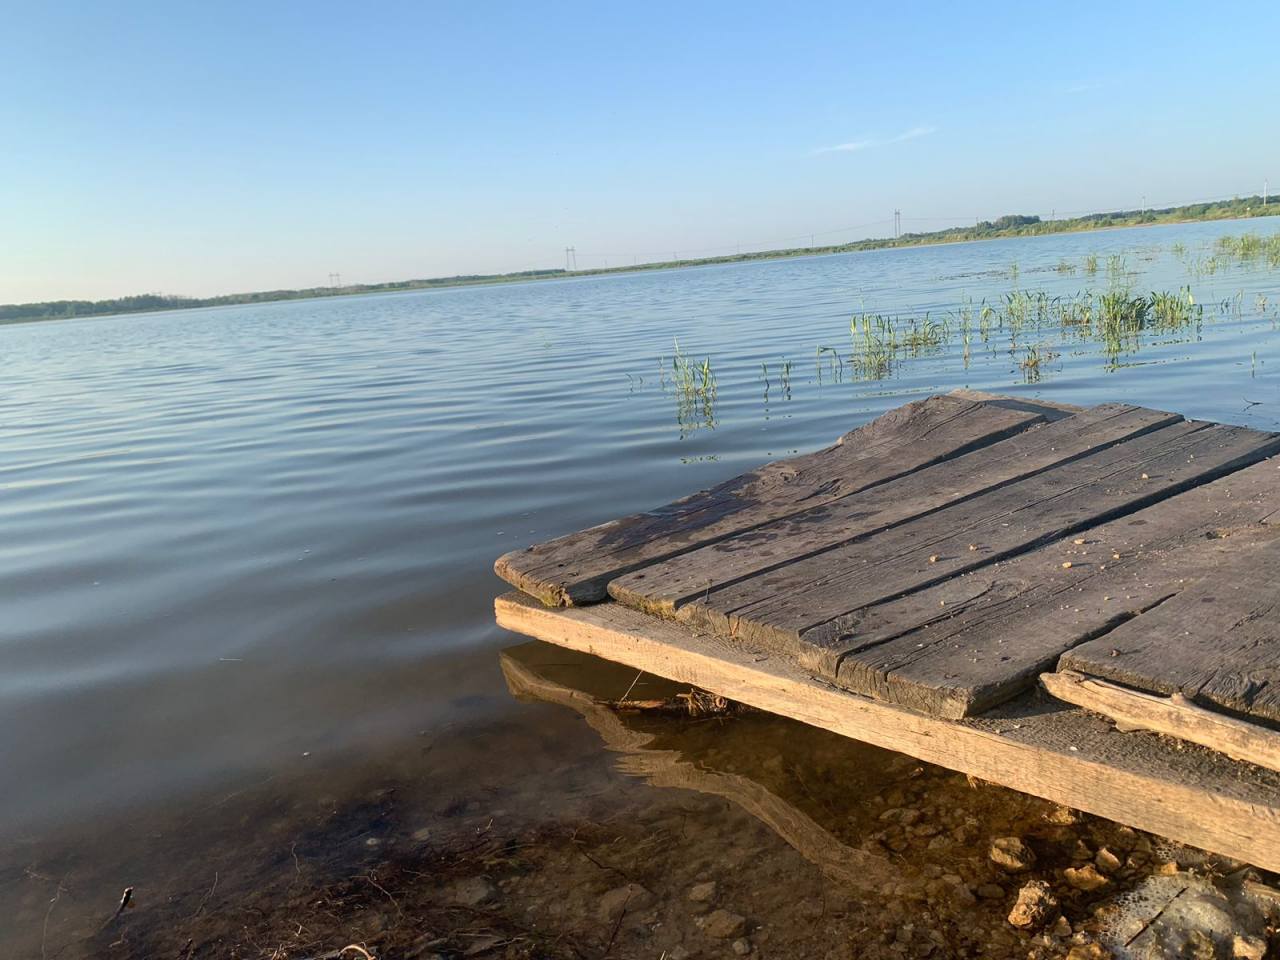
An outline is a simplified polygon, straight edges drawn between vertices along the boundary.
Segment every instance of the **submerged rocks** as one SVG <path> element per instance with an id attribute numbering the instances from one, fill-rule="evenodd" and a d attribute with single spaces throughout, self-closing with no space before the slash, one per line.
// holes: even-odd
<path id="1" fill-rule="evenodd" d="M 1034 853 L 1019 837 L 999 837 L 992 841 L 989 851 L 989 859 L 999 867 L 1010 872 L 1021 872 L 1029 869 L 1036 863 L 1036 857 Z"/>
<path id="2" fill-rule="evenodd" d="M 1093 863 L 1089 863 L 1079 868 L 1068 868 L 1063 872 L 1068 883 L 1077 889 L 1088 892 L 1096 891 L 1108 885 L 1110 881 L 1106 876 L 1102 875 Z"/>
<path id="3" fill-rule="evenodd" d="M 615 921 L 624 911 L 633 912 L 646 909 L 654 903 L 654 895 L 641 885 L 634 883 L 629 883 L 609 891 L 601 896 L 597 905 L 597 914 L 603 922 Z"/>
<path id="4" fill-rule="evenodd" d="M 705 935 L 711 938 L 724 940 L 736 938 L 745 932 L 746 920 L 743 916 L 724 909 L 717 909 L 697 922 Z"/>
<path id="5" fill-rule="evenodd" d="M 718 887 L 716 881 L 707 881 L 694 884 L 689 890 L 687 899 L 694 903 L 709 903 L 715 900 L 718 891 Z"/>
<path id="6" fill-rule="evenodd" d="M 1112 874 L 1121 869 L 1122 862 L 1118 856 L 1106 847 L 1101 847 L 1097 852 L 1094 859 L 1095 866 L 1105 874 Z"/>
<path id="7" fill-rule="evenodd" d="M 1111 960 L 1112 954 L 1098 943 L 1094 942 L 1072 946 L 1067 955 L 1066 960 Z"/>
<path id="8" fill-rule="evenodd" d="M 1008 923 L 1021 929 L 1033 929 L 1044 925 L 1055 917 L 1059 909 L 1059 904 L 1049 884 L 1042 880 L 1031 880 L 1020 889 L 1016 902 L 1008 916 Z"/>
<path id="9" fill-rule="evenodd" d="M 498 895 L 498 889 L 487 877 L 477 876 L 457 881 L 450 890 L 450 898 L 453 902 L 465 907 L 478 907 L 495 899 Z"/>
<path id="10" fill-rule="evenodd" d="M 1262 937 L 1258 936 L 1236 934 L 1233 938 L 1232 945 L 1232 960 L 1264 960 L 1267 948 L 1266 942 Z"/>

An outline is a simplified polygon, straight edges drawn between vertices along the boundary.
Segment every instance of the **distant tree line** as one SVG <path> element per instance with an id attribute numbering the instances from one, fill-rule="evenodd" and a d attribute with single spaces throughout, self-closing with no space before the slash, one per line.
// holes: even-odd
<path id="1" fill-rule="evenodd" d="M 462 275 L 371 284 L 249 292 L 202 298 L 158 294 L 143 294 L 96 301 L 78 300 L 64 300 L 0 305 L 0 323 L 20 321 L 67 318 L 182 309 L 200 307 L 246 304 L 375 292 L 387 292 L 544 278 L 565 275 L 564 269 L 546 269 L 504 274 L 482 275 Z"/>
<path id="2" fill-rule="evenodd" d="M 69 300 L 0 305 L 0 323 L 243 304 L 366 293 L 389 292 L 669 268 L 679 266 L 722 263 L 986 239 L 1009 236 L 1027 236 L 1169 222 L 1242 218 L 1280 214 L 1280 205 L 1256 196 L 1175 207 L 1098 213 L 1066 219 L 1043 220 L 1038 216 L 1013 214 L 967 226 L 819 247 L 808 247 L 569 272 L 559 268 L 498 274 L 462 275 L 381 283 L 287 290 L 262 291 L 201 298 L 155 294 L 144 294 L 97 301 Z"/>

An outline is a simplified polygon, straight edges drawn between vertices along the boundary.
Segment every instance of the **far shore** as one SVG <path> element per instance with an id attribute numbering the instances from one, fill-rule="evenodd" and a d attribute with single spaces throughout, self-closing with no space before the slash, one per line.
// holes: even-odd
<path id="1" fill-rule="evenodd" d="M 66 300 L 19 304 L 0 304 L 0 325 L 50 320 L 113 316 L 287 301 L 556 280 L 820 256 L 935 245 L 969 243 L 1008 238 L 1025 238 L 1067 233 L 1097 232 L 1125 228 L 1280 216 L 1280 204 L 1269 203 L 1259 196 L 1232 200 L 1152 210 L 1096 214 L 1070 219 L 1045 221 L 1036 216 L 1009 215 L 967 227 L 920 233 L 907 233 L 895 238 L 875 238 L 834 245 L 814 246 L 576 270 L 552 269 L 488 275 L 471 275 L 331 287 L 265 291 L 200 298 L 148 294 L 97 301 Z"/>

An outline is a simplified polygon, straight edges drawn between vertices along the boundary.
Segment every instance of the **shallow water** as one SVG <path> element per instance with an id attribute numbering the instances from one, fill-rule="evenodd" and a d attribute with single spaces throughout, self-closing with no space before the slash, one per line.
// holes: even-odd
<path id="1" fill-rule="evenodd" d="M 252 788 L 269 796 L 311 766 L 326 768 L 332 789 L 367 784 L 375 757 L 416 737 L 453 737 L 491 780 L 538 739 L 477 733 L 553 723 L 551 710 L 514 703 L 504 687 L 495 652 L 514 640 L 492 625 L 493 559 L 506 550 L 673 499 L 775 457 L 814 448 L 903 401 L 963 386 L 1086 404 L 1116 399 L 1271 430 L 1280 426 L 1277 337 L 1280 269 L 1223 259 L 1210 274 L 1204 265 L 1218 235 L 1278 230 L 1266 220 L 1137 229 L 522 284 L 0 327 L 0 589 L 5 617 L 0 625 L 0 839 L 27 849 L 110 820 L 136 823 Z M 1115 356 L 1094 340 L 1042 329 L 1011 345 L 1001 329 L 965 353 L 960 339 L 898 362 L 883 380 L 860 380 L 847 362 L 853 311 L 945 317 L 965 303 L 995 302 L 1014 288 L 1063 296 L 1120 284 L 1141 292 L 1189 287 L 1205 318 L 1189 328 L 1151 333 Z M 671 385 L 673 342 L 698 362 L 709 357 L 718 383 L 713 404 L 683 404 Z M 1044 347 L 1038 383 L 1020 365 L 1028 341 Z M 549 775 L 541 788 L 554 808 L 557 779 Z"/>

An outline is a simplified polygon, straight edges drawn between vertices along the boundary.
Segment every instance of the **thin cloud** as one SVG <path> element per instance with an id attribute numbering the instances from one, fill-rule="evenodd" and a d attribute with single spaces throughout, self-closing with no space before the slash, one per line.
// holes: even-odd
<path id="1" fill-rule="evenodd" d="M 818 154 L 836 152 L 856 152 L 889 145 L 933 134 L 937 129 L 930 126 L 917 126 L 891 137 L 885 138 L 869 138 L 816 149 L 812 152 Z"/>

